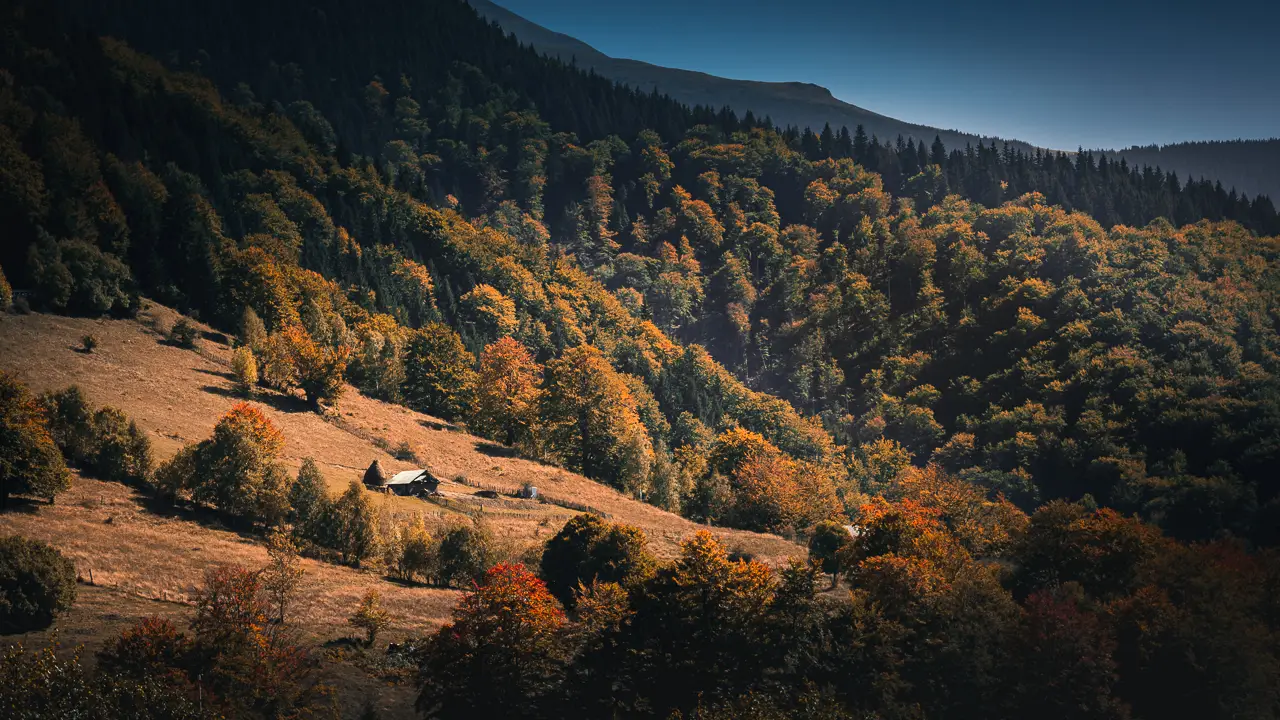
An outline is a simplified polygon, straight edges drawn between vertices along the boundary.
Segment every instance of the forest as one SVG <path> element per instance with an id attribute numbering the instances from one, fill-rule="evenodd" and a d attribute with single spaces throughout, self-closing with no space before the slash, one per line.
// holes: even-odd
<path id="1" fill-rule="evenodd" d="M 773 569 L 729 554 L 708 535 L 689 538 L 676 562 L 593 560 L 595 528 L 563 529 L 573 583 L 557 588 L 545 553 L 540 580 L 520 566 L 495 565 L 428 647 L 420 710 L 443 717 L 469 717 L 516 704 L 536 718 L 587 707 L 591 716 L 716 717 L 1167 717 L 1193 707 L 1204 717 L 1274 717 L 1280 710 L 1276 536 L 1280 523 L 1280 220 L 1270 199 L 1084 152 L 1073 155 L 870 139 L 860 130 L 776 128 L 770 120 L 636 92 L 524 48 L 456 0 L 366 3 L 358 12 L 335 0 L 202 3 L 55 0 L 13 3 L 0 19 L 0 219 L 7 235 L 0 261 L 15 308 L 88 316 L 130 316 L 148 296 L 239 338 L 238 376 L 305 397 L 319 413 L 340 405 L 343 384 L 441 418 L 700 522 L 782 534 L 808 543 L 818 565 Z M 852 602 L 817 593 L 820 571 L 849 584 Z M 247 504 L 245 515 L 275 523 L 285 507 Z M 247 498 L 210 492 L 209 503 L 230 508 Z"/>

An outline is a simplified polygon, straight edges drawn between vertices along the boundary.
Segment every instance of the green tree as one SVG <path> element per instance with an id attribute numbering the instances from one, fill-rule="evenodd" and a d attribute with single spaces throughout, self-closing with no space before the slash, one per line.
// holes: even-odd
<path id="1" fill-rule="evenodd" d="M 476 386 L 475 357 L 464 346 L 460 336 L 446 324 L 432 322 L 426 325 L 411 338 L 406 348 L 404 365 L 405 381 L 402 390 L 406 403 L 415 410 L 451 420 L 463 417 L 468 409 Z"/>
<path id="2" fill-rule="evenodd" d="M 359 482 L 352 480 L 347 489 L 330 506 L 329 518 L 320 521 L 328 525 L 326 532 L 332 533 L 333 541 L 331 546 L 338 550 L 344 563 L 348 563 L 358 567 L 363 560 L 373 555 L 376 549 L 377 540 L 376 517 L 367 492 Z"/>
<path id="3" fill-rule="evenodd" d="M 22 633 L 50 626 L 56 616 L 70 608 L 76 597 L 76 575 L 74 566 L 55 549 L 41 542 L 17 536 L 0 537 L 0 634 Z"/>
<path id="4" fill-rule="evenodd" d="M 45 411 L 16 378 L 0 370 L 0 508 L 7 506 L 8 498 L 14 494 L 28 494 L 47 498 L 51 503 L 56 495 L 70 488 L 71 478 L 62 455 L 51 434 Z"/>
<path id="5" fill-rule="evenodd" d="M 95 440 L 95 451 L 92 466 L 100 478 L 111 481 L 141 484 L 150 480 L 154 465 L 150 442 L 145 433 L 120 410 L 108 407 L 99 410 L 94 414 L 93 421 Z"/>
<path id="6" fill-rule="evenodd" d="M 833 588 L 838 580 L 840 569 L 840 558 L 842 549 L 850 542 L 851 537 L 849 532 L 840 522 L 824 521 L 814 527 L 809 540 L 808 549 L 810 561 L 818 563 L 823 571 L 831 576 Z"/>
<path id="7" fill-rule="evenodd" d="M 442 537 L 438 553 L 437 573 L 439 582 L 447 586 L 452 585 L 465 586 L 479 578 L 492 564 L 492 535 L 484 526 L 460 524 L 448 530 Z"/>

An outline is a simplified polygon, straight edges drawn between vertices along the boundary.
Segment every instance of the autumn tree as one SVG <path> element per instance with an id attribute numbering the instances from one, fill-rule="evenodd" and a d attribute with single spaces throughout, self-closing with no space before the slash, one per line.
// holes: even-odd
<path id="1" fill-rule="evenodd" d="M 580 346 L 567 350 L 563 356 L 547 363 L 544 376 L 544 388 L 539 415 L 544 424 L 548 451 L 570 468 L 590 477 L 603 479 L 623 489 L 640 490 L 647 478 L 652 456 L 651 442 L 640 420 L 633 397 L 625 382 L 600 351 L 590 346 Z"/>
<path id="2" fill-rule="evenodd" d="M 375 641 L 378 633 L 390 623 L 389 613 L 382 607 L 379 593 L 374 589 L 369 589 L 362 598 L 355 611 L 348 619 L 348 624 L 365 632 L 366 636 L 365 645 L 371 647 Z"/>
<path id="3" fill-rule="evenodd" d="M 309 403 L 318 409 L 322 403 L 335 403 L 343 393 L 343 378 L 350 355 L 350 350 L 347 346 L 318 343 L 306 330 L 298 326 L 290 326 L 268 337 L 262 352 L 264 357 L 264 376 L 272 385 L 284 391 L 301 390 Z"/>
<path id="4" fill-rule="evenodd" d="M 242 394 L 247 395 L 251 393 L 258 382 L 259 376 L 257 362 L 252 350 L 247 346 L 240 346 L 233 351 L 232 364 L 232 372 L 237 388 Z"/>
<path id="5" fill-rule="evenodd" d="M 50 432 L 48 420 L 43 408 L 14 376 L 0 370 L 0 508 L 5 507 L 11 494 L 26 494 L 46 497 L 51 503 L 55 495 L 70 488 L 71 479 L 62 455 Z"/>
<path id="6" fill-rule="evenodd" d="M 535 715 L 539 697 L 550 691 L 560 656 L 561 631 L 566 621 L 556 602 L 540 580 L 522 566 L 503 563 L 488 570 L 473 591 L 467 594 L 453 611 L 453 620 L 430 637 L 422 656 L 421 674 L 422 682 L 417 702 L 418 711 L 440 718 L 463 718 L 496 716 L 519 717 Z"/>
<path id="7" fill-rule="evenodd" d="M 539 396 L 540 367 L 524 345 L 509 337 L 504 337 L 487 346 L 481 354 L 475 392 L 472 402 L 469 428 L 480 435 L 501 441 L 510 446 L 514 446 L 527 440 L 536 418 Z"/>
<path id="8" fill-rule="evenodd" d="M 436 415 L 449 420 L 460 418 L 465 415 L 476 387 L 475 358 L 464 346 L 460 336 L 446 324 L 432 322 L 422 327 L 410 340 L 405 351 L 405 379 L 402 390 L 406 403 L 415 410 Z"/>
<path id="9" fill-rule="evenodd" d="M 234 517 L 256 520 L 268 525 L 276 524 L 287 515 L 290 480 L 278 458 L 284 444 L 283 435 L 258 408 L 241 402 L 225 414 L 215 426 L 213 436 L 182 451 L 157 471 L 158 478 L 170 493 L 189 490 L 194 501 L 215 507 Z"/>

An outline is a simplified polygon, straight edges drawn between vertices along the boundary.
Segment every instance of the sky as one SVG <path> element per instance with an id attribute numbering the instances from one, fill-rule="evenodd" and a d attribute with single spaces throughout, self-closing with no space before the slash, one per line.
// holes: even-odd
<path id="1" fill-rule="evenodd" d="M 1185 141 L 1280 137 L 1280 2 L 1269 0 L 1222 2 L 1174 0 L 1066 0 L 1050 3 L 1033 0 L 862 2 L 847 0 L 496 0 L 500 5 L 542 26 L 578 38 L 608 55 L 742 79 L 811 82 L 829 88 L 837 98 L 899 120 L 1019 140 L 1057 149 L 1112 148 Z"/>

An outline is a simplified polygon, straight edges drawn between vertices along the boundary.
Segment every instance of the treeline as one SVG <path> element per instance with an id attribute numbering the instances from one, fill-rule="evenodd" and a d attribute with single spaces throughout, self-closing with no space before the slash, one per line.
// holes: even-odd
<path id="1" fill-rule="evenodd" d="M 868 138 L 860 125 L 851 134 L 848 128 L 833 129 L 828 125 L 820 131 L 788 129 L 783 133 L 790 145 L 811 161 L 848 158 L 881 175 L 886 191 L 918 200 L 922 191 L 935 198 L 952 192 L 991 208 L 1030 192 L 1041 192 L 1050 204 L 1089 214 L 1107 229 L 1117 225 L 1143 226 L 1160 217 L 1181 226 L 1203 220 L 1232 220 L 1263 235 L 1280 234 L 1280 217 L 1270 197 L 1257 192 L 1250 197 L 1211 178 L 1179 177 L 1175 171 L 1162 171 L 1156 160 L 1160 155 L 1126 151 L 1122 154 L 1081 149 L 1075 154 L 1038 150 L 1032 152 L 1006 144 L 948 149 L 937 136 L 931 145 L 913 138 Z M 927 178 L 910 186 L 907 182 L 924 172 Z M 926 171 L 932 165 L 941 168 L 941 178 Z"/>

